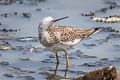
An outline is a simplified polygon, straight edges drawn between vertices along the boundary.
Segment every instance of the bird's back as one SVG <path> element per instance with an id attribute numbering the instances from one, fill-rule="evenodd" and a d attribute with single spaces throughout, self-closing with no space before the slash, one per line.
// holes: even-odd
<path id="1" fill-rule="evenodd" d="M 61 43 L 59 44 L 68 45 L 72 45 L 70 46 L 77 44 L 79 42 L 81 42 L 79 41 L 85 38 L 98 31 L 100 30 L 97 28 L 76 28 L 71 26 L 67 26 L 55 25 L 56 26 L 52 26 L 47 29 L 48 34 L 49 32 L 50 38 L 50 42 L 54 44 L 52 45 L 56 44 Z"/>

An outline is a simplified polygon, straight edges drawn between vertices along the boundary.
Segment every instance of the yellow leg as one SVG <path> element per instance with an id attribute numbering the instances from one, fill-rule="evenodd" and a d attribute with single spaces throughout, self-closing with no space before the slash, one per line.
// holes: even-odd
<path id="1" fill-rule="evenodd" d="M 69 58 L 67 52 L 68 51 L 65 51 L 66 61 L 66 65 L 68 68 L 69 64 Z"/>
<path id="2" fill-rule="evenodd" d="M 59 64 L 59 61 L 57 52 L 55 53 L 56 55 L 56 63 Z"/>

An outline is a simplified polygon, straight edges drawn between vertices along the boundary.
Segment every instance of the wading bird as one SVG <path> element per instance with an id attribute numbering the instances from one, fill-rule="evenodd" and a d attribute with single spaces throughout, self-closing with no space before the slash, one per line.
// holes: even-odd
<path id="1" fill-rule="evenodd" d="M 58 53 L 60 51 L 64 51 L 66 58 L 66 66 L 69 66 L 69 60 L 67 50 L 71 47 L 79 43 L 80 41 L 93 34 L 100 31 L 98 28 L 76 28 L 71 26 L 55 25 L 52 24 L 58 21 L 63 19 L 68 18 L 68 16 L 61 18 L 57 19 L 53 19 L 53 18 L 49 16 L 50 17 L 46 17 L 41 20 L 39 26 L 38 25 L 39 38 L 40 42 L 43 46 L 47 48 L 51 51 L 55 53 L 56 57 L 56 63 L 59 64 Z"/>

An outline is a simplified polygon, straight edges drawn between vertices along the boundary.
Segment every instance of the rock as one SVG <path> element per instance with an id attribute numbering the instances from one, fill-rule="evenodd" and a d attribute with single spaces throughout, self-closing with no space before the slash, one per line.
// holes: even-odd
<path id="1" fill-rule="evenodd" d="M 60 79 L 63 80 L 119 80 L 119 77 L 117 68 L 112 66 L 107 67 L 99 68 L 98 69 L 85 73 L 86 74 L 81 77 L 74 78 L 64 79 Z"/>
<path id="2" fill-rule="evenodd" d="M 20 71 L 21 69 L 19 67 L 9 66 L 8 69 L 14 72 Z"/>
<path id="3" fill-rule="evenodd" d="M 4 65 L 9 65 L 9 62 L 5 61 L 1 61 L 0 64 L 1 65 L 6 66 Z"/>
<path id="4" fill-rule="evenodd" d="M 13 75 L 9 73 L 6 73 L 2 75 L 5 75 L 3 76 L 10 77 L 15 77 Z"/>
<path id="5" fill-rule="evenodd" d="M 31 17 L 31 13 L 23 13 L 23 16 L 26 18 L 30 18 Z"/>
<path id="6" fill-rule="evenodd" d="M 15 10 L 14 15 L 17 15 L 18 13 L 18 11 L 16 11 Z"/>
<path id="7" fill-rule="evenodd" d="M 9 42 L 2 40 L 0 40 L 0 50 L 10 50 L 11 48 L 11 44 Z"/>
<path id="8" fill-rule="evenodd" d="M 18 59 L 23 60 L 25 61 L 28 60 L 30 60 L 30 59 L 26 57 L 22 57 Z"/>
<path id="9" fill-rule="evenodd" d="M 0 46 L 0 50 L 10 50 L 12 48 L 9 46 Z"/>
<path id="10" fill-rule="evenodd" d="M 9 15 L 8 13 L 5 13 L 0 15 L 3 16 L 7 18 Z"/>
<path id="11" fill-rule="evenodd" d="M 113 16 L 103 17 L 91 17 L 90 19 L 97 22 L 102 22 L 109 23 L 120 22 L 120 15 L 111 15 Z"/>
<path id="12" fill-rule="evenodd" d="M 94 16 L 96 14 L 94 12 L 91 12 L 87 13 L 82 13 L 82 16 Z"/>
<path id="13" fill-rule="evenodd" d="M 16 32 L 20 30 L 18 29 L 12 29 L 2 28 L 1 30 L 0 28 L 0 32 Z"/>
<path id="14" fill-rule="evenodd" d="M 0 40 L 0 46 L 11 46 L 11 45 L 8 41 Z"/>
<path id="15" fill-rule="evenodd" d="M 31 76 L 18 76 L 18 78 L 24 78 L 26 80 L 35 80 L 35 77 Z"/>
<path id="16" fill-rule="evenodd" d="M 22 42 L 31 41 L 35 42 L 39 40 L 38 39 L 37 37 L 17 37 L 19 38 L 15 38 L 14 40 Z"/>
<path id="17" fill-rule="evenodd" d="M 15 35 L 12 33 L 3 33 L 1 34 L 0 35 L 0 36 L 11 37 Z"/>
<path id="18" fill-rule="evenodd" d="M 7 5 L 5 4 L 9 4 L 10 0 L 0 0 L 0 4 Z"/>
<path id="19" fill-rule="evenodd" d="M 33 70 L 22 70 L 19 72 L 24 73 L 35 73 L 37 71 Z"/>

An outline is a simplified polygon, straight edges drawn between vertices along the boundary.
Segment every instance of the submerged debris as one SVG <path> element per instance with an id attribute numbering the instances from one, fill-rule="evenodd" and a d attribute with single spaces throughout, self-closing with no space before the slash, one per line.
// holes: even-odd
<path id="1" fill-rule="evenodd" d="M 114 15 L 113 16 L 103 17 L 91 17 L 90 19 L 97 22 L 102 22 L 109 23 L 120 22 L 120 16 Z"/>
<path id="2" fill-rule="evenodd" d="M 109 33 L 108 39 L 111 38 L 120 38 L 120 34 L 114 33 L 110 34 Z"/>
<path id="3" fill-rule="evenodd" d="M 111 27 L 97 27 L 102 30 L 100 31 L 109 32 L 116 32 L 116 33 L 120 32 L 119 30 L 114 29 Z"/>
<path id="4" fill-rule="evenodd" d="M 36 11 L 41 11 L 42 9 L 41 8 L 37 8 Z"/>
<path id="5" fill-rule="evenodd" d="M 13 47 L 10 49 L 18 51 L 23 50 L 24 50 L 24 46 L 15 46 L 17 47 Z"/>
<path id="6" fill-rule="evenodd" d="M 111 41 L 107 38 L 103 39 L 96 39 L 96 41 L 100 44 L 105 43 L 108 42 L 106 43 L 111 43 Z"/>
<path id="7" fill-rule="evenodd" d="M 53 63 L 55 62 L 51 61 L 51 59 L 44 59 L 46 60 L 42 60 L 41 62 L 46 63 Z"/>
<path id="8" fill-rule="evenodd" d="M 35 77 L 31 76 L 20 76 L 19 74 L 18 78 L 24 78 L 26 80 L 35 80 Z"/>
<path id="9" fill-rule="evenodd" d="M 6 73 L 2 75 L 5 75 L 3 76 L 10 77 L 15 77 L 13 75 L 9 73 Z"/>
<path id="10" fill-rule="evenodd" d="M 71 54 L 69 54 L 69 58 L 73 59 L 80 58 L 98 58 L 95 56 L 91 56 L 83 54 L 84 53 L 79 50 L 74 51 L 76 52 L 71 52 Z"/>
<path id="11" fill-rule="evenodd" d="M 79 71 L 68 70 L 70 73 L 76 73 L 77 75 L 86 74 L 84 73 L 86 72 L 82 71 L 77 70 Z"/>
<path id="12" fill-rule="evenodd" d="M 20 73 L 35 73 L 37 71 L 33 70 L 21 70 Z"/>
<path id="13" fill-rule="evenodd" d="M 89 44 L 84 43 L 81 45 L 83 45 L 88 48 L 90 49 L 91 48 L 96 46 L 97 45 L 93 43 Z"/>

